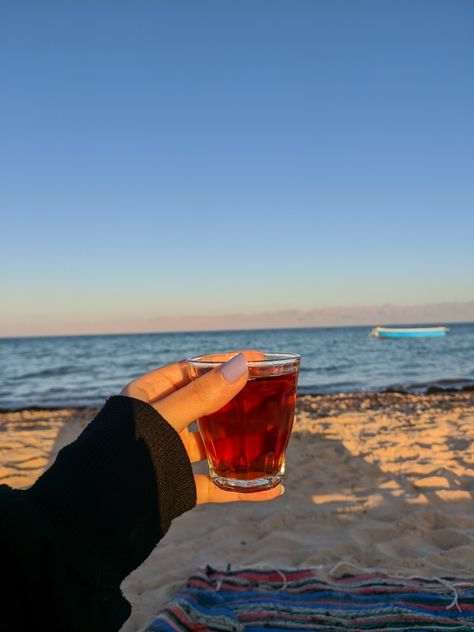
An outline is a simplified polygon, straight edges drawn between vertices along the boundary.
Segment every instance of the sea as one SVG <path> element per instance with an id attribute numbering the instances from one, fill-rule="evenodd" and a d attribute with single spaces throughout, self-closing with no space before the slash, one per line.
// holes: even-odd
<path id="1" fill-rule="evenodd" d="M 312 394 L 394 390 L 405 392 L 423 392 L 437 390 L 474 389 L 474 323 L 448 324 L 449 333 L 443 337 L 382 340 L 369 336 L 371 327 L 313 328 L 201 332 L 6 338 L 0 339 L 0 410 L 13 410 L 33 407 L 46 408 L 101 406 L 107 397 L 119 393 L 123 386 L 137 376 L 166 364 L 198 354 L 241 349 L 257 349 L 270 352 L 288 352 L 300 354 L 302 358 L 298 389 L 300 394 Z"/>

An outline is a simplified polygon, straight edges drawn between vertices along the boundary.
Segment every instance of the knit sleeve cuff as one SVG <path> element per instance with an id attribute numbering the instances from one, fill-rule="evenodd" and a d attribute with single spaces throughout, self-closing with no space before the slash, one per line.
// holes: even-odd
<path id="1" fill-rule="evenodd" d="M 135 437 L 145 440 L 156 476 L 158 500 L 160 511 L 160 523 L 162 534 L 166 533 L 172 520 L 196 505 L 196 491 L 191 464 L 183 443 L 178 433 L 152 406 L 140 400 L 132 398 L 125 398 L 130 400 L 136 413 L 135 418 Z M 121 395 L 111 399 L 116 400 L 123 399 Z"/>

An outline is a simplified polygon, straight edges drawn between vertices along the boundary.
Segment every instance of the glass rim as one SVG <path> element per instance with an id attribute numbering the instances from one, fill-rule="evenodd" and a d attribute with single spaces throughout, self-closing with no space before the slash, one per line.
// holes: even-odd
<path id="1" fill-rule="evenodd" d="M 281 366 L 292 365 L 300 362 L 302 355 L 290 353 L 282 353 L 264 352 L 260 352 L 269 357 L 264 360 L 246 360 L 248 366 L 252 367 Z M 217 353 L 203 354 L 186 358 L 186 362 L 193 366 L 201 368 L 213 368 L 223 364 L 226 360 L 206 360 L 203 358 L 212 358 L 212 357 L 229 355 L 228 360 L 236 356 L 239 352 L 225 352 L 221 353 Z"/>

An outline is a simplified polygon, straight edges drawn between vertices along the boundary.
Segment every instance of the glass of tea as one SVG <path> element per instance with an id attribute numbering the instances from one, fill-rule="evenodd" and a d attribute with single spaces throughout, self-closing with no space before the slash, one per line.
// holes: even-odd
<path id="1" fill-rule="evenodd" d="M 285 454 L 293 424 L 296 396 L 296 389 L 300 360 L 300 355 L 281 353 L 253 353 L 249 357 L 257 356 L 259 360 L 247 360 L 249 378 L 244 388 L 220 410 L 197 420 L 199 429 L 207 454 L 211 480 L 222 489 L 243 492 L 251 492 L 273 488 L 282 480 L 285 469 Z M 198 377 L 235 356 L 235 352 L 197 356 L 187 359 L 190 379 Z"/>

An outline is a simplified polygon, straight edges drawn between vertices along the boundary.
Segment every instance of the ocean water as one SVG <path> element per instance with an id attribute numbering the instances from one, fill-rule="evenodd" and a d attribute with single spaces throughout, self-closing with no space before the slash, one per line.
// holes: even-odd
<path id="1" fill-rule="evenodd" d="M 168 363 L 197 354 L 238 349 L 254 348 L 267 351 L 299 353 L 302 357 L 299 385 L 299 393 L 328 393 L 362 391 L 380 391 L 391 389 L 422 392 L 431 386 L 443 388 L 474 388 L 474 324 L 452 324 L 448 336 L 437 338 L 383 340 L 369 337 L 370 327 L 326 328 L 149 334 L 0 339 L 0 409 L 14 409 L 28 407 L 48 407 L 101 405 L 107 397 L 118 393 L 124 385 L 136 376 Z"/>

